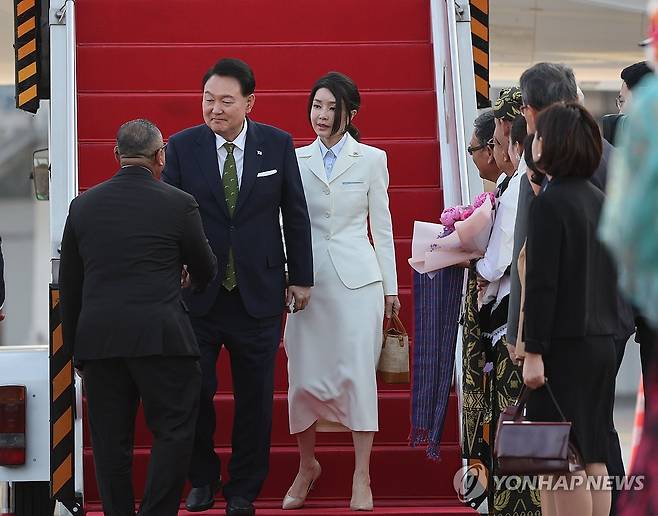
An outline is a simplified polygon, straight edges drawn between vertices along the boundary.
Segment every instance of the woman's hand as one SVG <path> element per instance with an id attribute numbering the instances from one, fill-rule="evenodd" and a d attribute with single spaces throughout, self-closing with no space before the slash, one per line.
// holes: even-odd
<path id="1" fill-rule="evenodd" d="M 390 319 L 392 316 L 392 314 L 398 315 L 400 310 L 401 305 L 399 299 L 397 295 L 385 295 L 385 316 Z"/>
<path id="2" fill-rule="evenodd" d="M 544 364 L 542 355 L 534 353 L 526 352 L 526 353 L 523 365 L 523 379 L 526 386 L 532 389 L 536 389 L 543 386 L 545 382 Z"/>

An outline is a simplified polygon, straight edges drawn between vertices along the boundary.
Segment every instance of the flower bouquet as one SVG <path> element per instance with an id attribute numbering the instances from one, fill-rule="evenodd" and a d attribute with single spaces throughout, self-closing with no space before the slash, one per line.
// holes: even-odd
<path id="1" fill-rule="evenodd" d="M 472 205 L 464 206 L 458 206 L 446 209 L 442 213 L 440 220 L 441 224 L 419 221 L 415 221 L 412 242 L 412 256 L 408 261 L 412 268 L 422 274 L 426 273 L 432 279 L 438 270 L 476 258 L 484 257 L 493 223 L 493 207 L 495 198 L 493 192 L 486 192 L 477 196 Z"/>

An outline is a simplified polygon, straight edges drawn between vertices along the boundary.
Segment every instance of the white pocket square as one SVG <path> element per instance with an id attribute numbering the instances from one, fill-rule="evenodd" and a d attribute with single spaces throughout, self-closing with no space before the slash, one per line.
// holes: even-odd
<path id="1" fill-rule="evenodd" d="M 277 169 L 271 169 L 273 170 L 264 171 L 257 174 L 257 177 L 264 177 L 276 174 L 277 173 Z"/>

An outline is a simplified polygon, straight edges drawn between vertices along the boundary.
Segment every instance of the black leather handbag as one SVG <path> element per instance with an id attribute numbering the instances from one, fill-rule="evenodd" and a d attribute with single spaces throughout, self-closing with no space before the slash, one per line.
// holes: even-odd
<path id="1" fill-rule="evenodd" d="M 566 420 L 553 394 L 547 380 L 545 386 L 561 418 L 560 422 L 544 422 L 528 421 L 523 418 L 523 411 L 532 390 L 524 386 L 516 404 L 506 408 L 500 416 L 495 437 L 494 455 L 498 466 L 497 472 L 502 475 L 527 475 L 561 473 L 570 473 L 584 469 L 584 463 L 577 448 L 570 438 L 572 424 Z"/>

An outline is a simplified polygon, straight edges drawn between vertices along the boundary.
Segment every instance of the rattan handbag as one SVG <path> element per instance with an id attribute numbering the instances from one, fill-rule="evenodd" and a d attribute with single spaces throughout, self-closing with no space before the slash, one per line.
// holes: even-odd
<path id="1" fill-rule="evenodd" d="M 398 316 L 394 313 L 391 318 L 387 320 L 386 327 L 383 334 L 383 344 L 377 370 L 380 374 L 380 378 L 385 382 L 394 384 L 401 383 L 407 383 L 410 381 L 409 354 L 409 340 L 408 335 Z"/>

